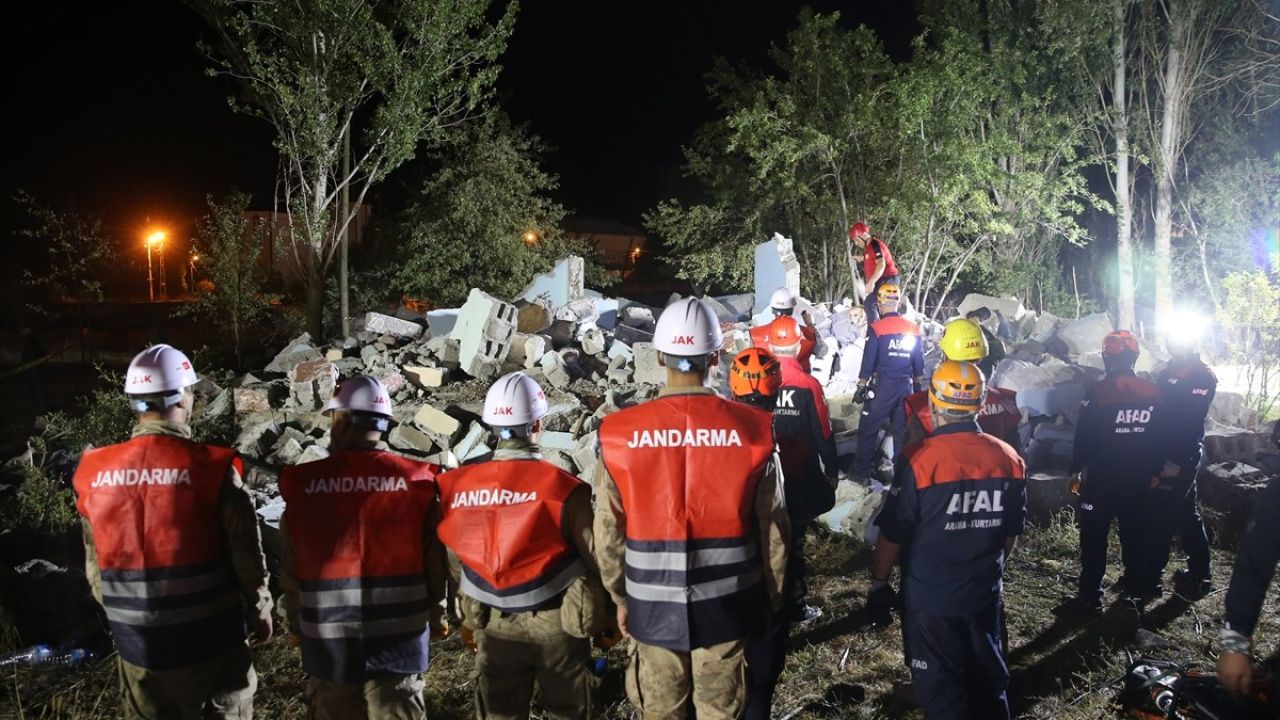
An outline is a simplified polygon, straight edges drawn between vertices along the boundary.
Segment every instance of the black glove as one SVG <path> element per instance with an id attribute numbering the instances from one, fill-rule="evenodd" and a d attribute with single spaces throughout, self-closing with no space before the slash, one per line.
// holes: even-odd
<path id="1" fill-rule="evenodd" d="M 864 404 L 869 400 L 874 398 L 874 392 L 870 386 L 866 385 L 861 385 L 857 387 L 853 396 L 853 401 L 858 404 Z"/>
<path id="2" fill-rule="evenodd" d="M 891 586 L 886 584 L 868 593 L 866 604 L 866 614 L 870 624 L 876 626 L 886 626 L 892 623 L 892 610 L 896 602 L 896 596 Z"/>

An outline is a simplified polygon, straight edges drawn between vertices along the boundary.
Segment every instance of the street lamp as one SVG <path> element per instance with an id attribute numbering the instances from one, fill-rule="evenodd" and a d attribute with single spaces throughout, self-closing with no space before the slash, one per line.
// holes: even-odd
<path id="1" fill-rule="evenodd" d="M 162 253 L 163 249 L 163 245 L 166 235 L 165 231 L 155 231 L 146 238 L 145 243 L 147 249 L 148 269 L 148 283 L 149 301 L 154 302 L 154 278 L 152 256 L 153 248 Z M 161 262 L 163 262 L 163 255 L 161 255 Z"/>
<path id="2" fill-rule="evenodd" d="M 536 245 L 539 239 L 538 234 L 534 230 L 530 229 L 524 235 L 524 241 L 527 246 L 532 246 Z"/>
<path id="3" fill-rule="evenodd" d="M 193 295 L 196 289 L 196 280 L 195 276 L 196 268 L 196 262 L 201 258 L 196 252 L 192 252 L 189 256 L 190 289 Z"/>

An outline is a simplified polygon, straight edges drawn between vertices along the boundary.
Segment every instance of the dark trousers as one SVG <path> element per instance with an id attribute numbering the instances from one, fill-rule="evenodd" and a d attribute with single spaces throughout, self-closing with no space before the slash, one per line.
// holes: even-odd
<path id="1" fill-rule="evenodd" d="M 908 598 L 903 620 L 903 634 L 907 657 L 913 680 L 913 694 L 924 710 L 926 720 L 1008 720 L 1011 716 L 1007 696 L 1009 673 L 1004 657 L 1002 601 L 998 598 L 990 605 L 974 613 L 953 617 L 941 617 L 913 609 Z"/>
<path id="2" fill-rule="evenodd" d="M 858 426 L 858 441 L 855 458 L 855 477 L 866 478 L 871 476 L 875 469 L 879 445 L 879 431 L 888 421 L 894 440 L 894 461 L 901 452 L 905 440 L 906 432 L 905 397 L 911 392 L 911 385 L 909 381 L 899 381 L 899 387 L 893 387 L 886 383 L 882 383 L 876 389 L 876 396 L 863 406 Z"/>
<path id="3" fill-rule="evenodd" d="M 1107 563 L 1108 535 L 1113 520 L 1118 522 L 1122 561 L 1128 592 L 1143 592 L 1153 589 L 1148 561 L 1151 531 L 1149 502 L 1140 495 L 1126 497 L 1088 496 L 1081 497 L 1077 518 L 1079 530 L 1081 571 L 1078 592 L 1081 597 L 1100 598 L 1103 592 L 1102 583 Z"/>
<path id="4" fill-rule="evenodd" d="M 1174 534 L 1179 537 L 1182 549 L 1188 555 L 1187 568 L 1191 574 L 1205 578 L 1210 576 L 1210 550 L 1208 537 L 1198 506 L 1198 467 L 1186 471 L 1173 482 L 1159 490 L 1159 524 L 1153 540 L 1153 547 L 1150 559 L 1152 564 L 1151 571 L 1157 582 L 1162 578 L 1169 559 L 1171 541 Z"/>
<path id="5" fill-rule="evenodd" d="M 768 720 L 776 684 L 784 667 L 789 647 L 789 632 L 792 621 L 803 617 L 807 588 L 805 580 L 806 565 L 803 549 L 808 520 L 793 517 L 791 541 L 783 590 L 784 605 L 781 611 L 774 614 L 764 632 L 749 643 L 746 650 L 748 669 L 748 702 L 745 716 L 746 720 Z"/>
<path id="6" fill-rule="evenodd" d="M 867 317 L 868 329 L 872 323 L 880 318 L 877 293 L 878 288 L 887 282 L 893 282 L 901 287 L 900 276 L 883 276 L 875 283 L 874 287 L 870 288 L 864 302 L 864 307 Z"/>

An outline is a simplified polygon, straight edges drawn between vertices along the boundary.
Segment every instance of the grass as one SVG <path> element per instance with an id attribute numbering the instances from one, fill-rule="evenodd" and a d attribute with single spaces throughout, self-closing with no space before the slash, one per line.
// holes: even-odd
<path id="1" fill-rule="evenodd" d="M 1164 649 L 1143 650 L 1134 642 L 1135 626 L 1115 610 L 1090 623 L 1060 623 L 1050 610 L 1073 588 L 1077 571 L 1077 534 L 1067 515 L 1060 515 L 1047 526 L 1029 530 L 1009 563 L 1006 586 L 1012 682 L 1011 695 L 1016 717 L 1049 720 L 1088 720 L 1121 716 L 1114 704 L 1116 682 L 1132 660 L 1142 657 L 1198 661 L 1212 667 L 1213 648 L 1230 571 L 1231 554 L 1215 550 L 1215 593 L 1194 602 L 1169 594 L 1149 608 L 1142 625 L 1168 643 Z M 793 630 L 792 649 L 775 698 L 773 717 L 791 720 L 850 718 L 922 718 L 910 697 L 910 675 L 903 663 L 899 626 L 870 630 L 862 620 L 861 608 L 869 586 L 867 550 L 847 538 L 824 532 L 811 532 L 806 552 L 811 564 L 810 601 L 823 607 L 825 616 L 809 627 Z M 114 659 L 82 669 L 10 669 L 0 679 L 0 720 L 94 720 L 118 717 Z M 305 679 L 297 649 L 278 638 L 256 652 L 259 681 L 256 716 L 270 720 L 305 719 Z M 428 716 L 435 720 L 472 718 L 473 660 L 455 635 L 437 646 L 427 681 Z M 620 647 L 609 653 L 610 667 L 602 680 L 608 720 L 634 719 L 635 713 L 622 699 L 621 674 L 626 652 Z M 1275 612 L 1264 611 L 1258 634 L 1265 649 L 1274 651 L 1280 628 Z M 1108 582 L 1116 580 L 1115 542 Z M 1280 590 L 1273 587 L 1267 607 L 1274 607 Z"/>

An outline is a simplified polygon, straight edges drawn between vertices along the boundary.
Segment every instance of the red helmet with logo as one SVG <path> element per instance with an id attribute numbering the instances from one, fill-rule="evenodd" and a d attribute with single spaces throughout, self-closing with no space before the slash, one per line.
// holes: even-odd
<path id="1" fill-rule="evenodd" d="M 780 365 L 774 356 L 761 348 L 753 347 L 740 352 L 733 360 L 730 367 L 730 388 L 733 396 L 738 399 L 751 398 L 770 398 L 775 397 L 782 382 Z"/>
<path id="2" fill-rule="evenodd" d="M 848 235 L 851 240 L 857 240 L 861 235 L 870 233 L 868 225 L 863 222 L 857 222 L 848 230 Z"/>
<path id="3" fill-rule="evenodd" d="M 1114 356 L 1129 352 L 1136 354 L 1139 353 L 1139 346 L 1137 338 L 1130 332 L 1126 330 L 1115 330 L 1110 333 L 1104 338 L 1103 345 L 1103 356 Z"/>

